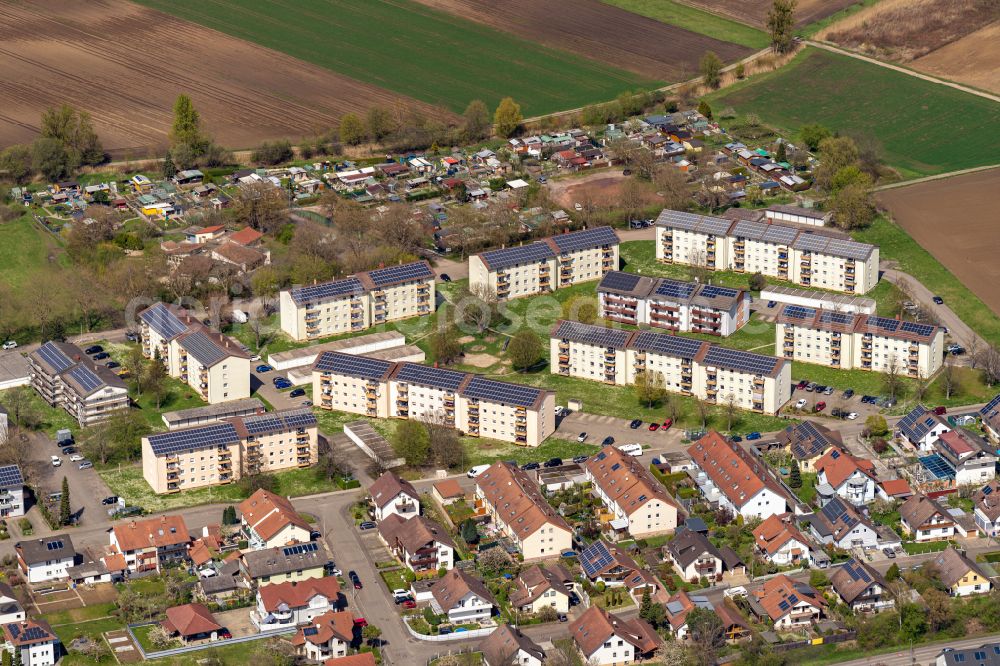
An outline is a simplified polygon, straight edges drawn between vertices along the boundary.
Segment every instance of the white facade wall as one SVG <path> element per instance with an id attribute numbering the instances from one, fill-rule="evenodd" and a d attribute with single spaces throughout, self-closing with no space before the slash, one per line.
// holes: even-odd
<path id="1" fill-rule="evenodd" d="M 633 645 L 613 634 L 602 646 L 589 655 L 585 655 L 587 665 L 600 666 L 611 666 L 619 664 L 628 664 L 633 662 L 635 658 L 635 649 Z"/>
<path id="2" fill-rule="evenodd" d="M 67 557 L 42 563 L 36 563 L 28 566 L 28 581 L 31 583 L 40 583 L 54 580 L 63 579 L 68 577 L 66 569 L 74 565 L 74 558 Z"/>

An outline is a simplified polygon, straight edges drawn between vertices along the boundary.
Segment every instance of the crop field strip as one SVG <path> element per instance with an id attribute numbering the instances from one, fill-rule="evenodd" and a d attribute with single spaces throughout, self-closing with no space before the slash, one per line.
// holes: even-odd
<path id="1" fill-rule="evenodd" d="M 708 97 L 714 108 L 732 107 L 738 114 L 755 113 L 766 123 L 792 137 L 803 124 L 817 122 L 842 133 L 872 137 L 880 144 L 886 163 L 899 169 L 904 177 L 933 174 L 995 163 L 1000 152 L 1000 105 L 991 101 L 853 58 L 808 47 L 786 66 L 773 72 L 754 77 Z M 952 119 L 943 125 L 942 118 Z"/>
<path id="2" fill-rule="evenodd" d="M 637 12 L 596 0 L 509 0 L 499 3 L 494 0 L 416 0 L 421 4 L 472 20 L 547 46 L 564 50 L 655 79 L 683 80 L 696 75 L 700 55 L 709 50 L 716 52 L 723 60 L 730 61 L 749 55 L 752 49 L 767 46 L 766 36 L 759 46 L 704 33 L 689 25 L 679 25 Z M 758 31 L 733 23 L 744 31 L 753 33 Z M 709 20 L 716 17 L 692 9 Z"/>
<path id="3" fill-rule="evenodd" d="M 504 96 L 511 96 L 521 104 L 525 116 L 539 115 L 612 99 L 623 91 L 659 86 L 662 82 L 533 42 L 422 5 L 412 0 L 366 0 L 360 3 L 343 0 L 323 0 L 305 5 L 287 0 L 135 0 L 141 4 L 312 63 L 341 74 L 460 113 L 470 100 L 479 98 L 492 107 Z"/>
<path id="4" fill-rule="evenodd" d="M 247 147 L 265 139 L 305 136 L 333 126 L 346 111 L 364 111 L 372 105 L 410 105 L 432 110 L 416 101 L 327 70 L 123 0 L 94 0 L 83 4 L 65 0 L 39 0 L 29 5 L 0 1 L 0 69 L 6 73 L 0 83 L 0 145 L 29 141 L 35 136 L 41 110 L 64 102 L 91 113 L 106 148 L 118 156 L 131 149 L 144 155 L 147 148 L 166 144 L 173 102 L 178 92 L 190 93 L 209 133 L 219 142 L 232 147 Z"/>
<path id="5" fill-rule="evenodd" d="M 600 0 L 607 4 L 674 26 L 695 32 L 715 39 L 740 45 L 750 49 L 757 50 L 769 47 L 770 40 L 762 30 L 730 18 L 675 0 Z"/>
<path id="6" fill-rule="evenodd" d="M 765 25 L 768 11 L 772 4 L 772 0 L 683 0 L 683 3 L 719 15 L 729 17 L 746 24 L 761 27 Z M 796 6 L 796 25 L 800 27 L 827 17 L 854 4 L 858 0 L 799 0 Z"/>

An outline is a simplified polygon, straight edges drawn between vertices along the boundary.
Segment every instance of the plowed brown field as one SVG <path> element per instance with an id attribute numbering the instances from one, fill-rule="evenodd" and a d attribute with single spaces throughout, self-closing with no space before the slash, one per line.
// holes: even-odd
<path id="1" fill-rule="evenodd" d="M 422 4 L 511 33 L 526 39 L 571 52 L 660 80 L 677 81 L 697 75 L 699 60 L 706 51 L 713 51 L 727 62 L 742 58 L 752 51 L 748 48 L 702 35 L 593 0 L 501 0 L 418 0 Z"/>
<path id="2" fill-rule="evenodd" d="M 893 219 L 996 313 L 1000 314 L 1000 260 L 1000 230 L 996 210 L 996 193 L 1000 191 L 1000 168 L 888 190 L 877 194 L 878 201 L 892 213 Z"/>
<path id="3" fill-rule="evenodd" d="M 765 24 L 768 12 L 774 0 L 679 0 L 685 4 L 694 6 L 755 26 L 762 28 Z M 853 4 L 857 0 L 800 0 L 795 7 L 796 26 L 802 26 L 827 17 Z"/>
<path id="4" fill-rule="evenodd" d="M 167 144 L 173 102 L 179 93 L 190 94 L 208 132 L 220 143 L 233 148 L 253 146 L 266 139 L 303 137 L 333 127 L 344 112 L 365 110 L 374 105 L 406 104 L 431 109 L 410 99 L 272 51 L 122 0 L 38 0 L 28 3 L 0 0 L 0 147 L 33 139 L 37 135 L 40 113 L 47 107 L 67 103 L 92 114 L 105 147 L 118 157 L 128 152 L 140 157 Z"/>
<path id="5" fill-rule="evenodd" d="M 962 38 L 912 62 L 911 65 L 916 69 L 996 93 L 1000 93 L 1000 21 L 969 34 Z"/>

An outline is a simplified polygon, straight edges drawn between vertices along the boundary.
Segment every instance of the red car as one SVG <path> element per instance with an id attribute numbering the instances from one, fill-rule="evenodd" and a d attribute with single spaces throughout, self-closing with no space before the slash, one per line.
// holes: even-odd
<path id="1" fill-rule="evenodd" d="M 663 423 L 661 427 L 662 430 L 666 430 L 670 428 L 672 425 L 672 419 L 667 418 Z"/>
<path id="2" fill-rule="evenodd" d="M 796 389 L 800 390 L 805 389 L 808 384 L 808 380 L 802 380 L 796 385 Z"/>
<path id="3" fill-rule="evenodd" d="M 412 609 L 416 608 L 416 604 L 414 600 L 410 599 L 407 599 L 400 603 L 404 609 Z"/>
<path id="4" fill-rule="evenodd" d="M 943 415 L 947 413 L 947 411 L 946 407 L 942 406 L 937 406 L 939 407 L 934 408 L 933 413 L 936 415 Z"/>
<path id="5" fill-rule="evenodd" d="M 655 422 L 654 423 L 650 423 L 648 429 L 650 431 L 655 431 L 659 429 L 660 428 L 660 424 Z"/>
<path id="6" fill-rule="evenodd" d="M 233 637 L 232 636 L 231 632 L 227 629 L 222 629 L 222 630 L 218 632 L 218 637 L 224 639 L 230 639 Z"/>
<path id="7" fill-rule="evenodd" d="M 368 625 L 368 624 L 367 620 L 363 617 L 359 617 L 354 620 L 354 625 L 363 628 Z"/>
<path id="8" fill-rule="evenodd" d="M 815 408 L 814 407 L 815 412 L 819 412 L 824 410 L 827 404 L 823 401 L 821 401 L 816 403 Z"/>

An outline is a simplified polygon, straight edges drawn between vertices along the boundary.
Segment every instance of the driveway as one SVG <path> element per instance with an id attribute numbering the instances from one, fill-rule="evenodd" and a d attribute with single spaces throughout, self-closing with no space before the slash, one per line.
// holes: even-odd
<path id="1" fill-rule="evenodd" d="M 309 399 L 309 394 L 293 398 L 289 394 L 298 386 L 288 390 L 280 391 L 274 387 L 273 378 L 280 376 L 286 376 L 281 371 L 273 370 L 266 373 L 257 374 L 254 370 L 251 375 L 251 395 L 261 397 L 273 406 L 275 410 L 287 409 L 301 407 L 303 401 Z"/>

